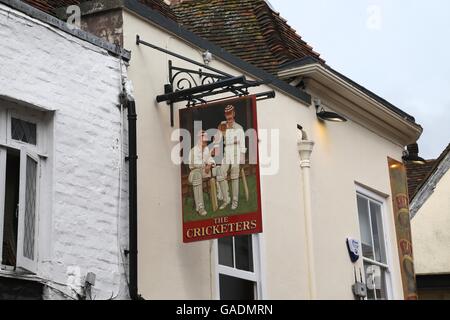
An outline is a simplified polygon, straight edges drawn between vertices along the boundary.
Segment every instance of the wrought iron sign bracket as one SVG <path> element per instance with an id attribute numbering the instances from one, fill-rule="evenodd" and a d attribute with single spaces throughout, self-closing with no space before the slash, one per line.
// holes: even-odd
<path id="1" fill-rule="evenodd" d="M 249 88 L 256 87 L 267 83 L 263 81 L 255 81 L 247 80 L 244 75 L 238 76 L 234 76 L 217 69 L 159 47 L 144 41 L 137 34 L 136 45 L 143 45 L 165 53 L 199 67 L 199 69 L 191 69 L 174 66 L 173 62 L 170 59 L 168 64 L 169 74 L 169 83 L 164 86 L 164 94 L 159 95 L 155 98 L 158 103 L 165 102 L 170 106 L 170 118 L 171 126 L 174 127 L 174 104 L 180 102 L 186 101 L 186 106 L 190 107 L 214 101 L 236 97 L 240 97 L 249 95 Z M 258 100 L 270 99 L 275 97 L 275 91 L 262 92 L 256 95 Z M 213 100 L 206 99 L 215 96 L 220 96 Z"/>

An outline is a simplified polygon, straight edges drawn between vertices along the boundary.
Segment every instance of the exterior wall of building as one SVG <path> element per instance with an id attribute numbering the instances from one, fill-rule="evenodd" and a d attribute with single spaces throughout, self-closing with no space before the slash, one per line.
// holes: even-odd
<path id="1" fill-rule="evenodd" d="M 391 201 L 387 157 L 401 159 L 402 146 L 391 142 L 351 120 L 344 124 L 321 123 L 317 120 L 314 106 L 307 106 L 277 90 L 276 98 L 258 103 L 258 124 L 260 129 L 279 129 L 280 145 L 279 173 L 261 177 L 261 184 L 264 231 L 261 237 L 265 299 L 305 299 L 309 297 L 304 217 L 300 161 L 297 148 L 297 124 L 301 124 L 316 144 L 312 157 L 311 180 L 316 278 L 319 299 L 354 299 L 350 287 L 354 282 L 353 266 L 349 258 L 345 243 L 347 237 L 360 238 L 356 198 L 356 183 L 363 184 L 386 198 L 386 220 L 392 278 L 392 298 L 403 299 Z M 136 34 L 140 35 L 141 39 L 201 62 L 201 49 L 192 47 L 142 19 L 124 11 L 124 47 L 132 52 L 132 63 L 128 70 L 130 78 L 134 83 L 138 112 L 138 127 L 139 179 L 138 183 L 139 237 L 139 292 L 147 299 L 214 299 L 216 295 L 212 241 L 186 245 L 182 244 L 180 167 L 171 162 L 171 152 L 177 141 L 171 141 L 173 130 L 170 126 L 169 108 L 165 103 L 157 104 L 154 98 L 163 92 L 168 79 L 168 60 L 173 58 L 160 52 L 135 44 Z M 211 63 L 214 67 L 235 75 L 242 73 L 216 59 Z M 271 90 L 266 86 L 262 86 L 256 92 Z M 183 62 L 173 59 L 178 66 L 186 66 Z M 177 127 L 178 115 L 175 111 L 175 123 Z M 185 107 L 180 103 L 177 108 Z"/>
<path id="2" fill-rule="evenodd" d="M 45 147 L 39 151 L 47 157 L 41 159 L 42 171 L 40 182 L 39 239 L 37 275 L 27 277 L 48 285 L 45 298 L 58 298 L 76 295 L 66 284 L 70 281 L 75 284 L 73 288 L 77 290 L 77 280 L 82 282 L 88 272 L 96 273 L 96 282 L 92 296 L 97 299 L 122 298 L 127 297 L 126 281 L 121 253 L 127 245 L 127 184 L 126 167 L 122 160 L 126 152 L 122 147 L 122 125 L 124 118 L 119 103 L 122 70 L 120 59 L 109 55 L 107 51 L 23 14 L 0 3 L 0 42 L 2 46 L 0 62 L 0 118 L 5 117 L 7 110 L 14 110 L 41 113 L 45 121 Z M 0 142 L 5 143 L 6 127 L 0 129 Z"/>
<path id="3" fill-rule="evenodd" d="M 411 222 L 416 270 L 416 274 L 450 274 L 450 232 L 450 169 L 446 173 L 437 184 L 435 189 L 428 199 L 417 212 Z"/>

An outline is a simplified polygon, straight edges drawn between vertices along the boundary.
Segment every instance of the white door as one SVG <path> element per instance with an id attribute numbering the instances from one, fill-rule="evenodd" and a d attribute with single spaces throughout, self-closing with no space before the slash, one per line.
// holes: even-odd
<path id="1" fill-rule="evenodd" d="M 37 156 L 33 155 L 24 148 L 22 148 L 20 158 L 20 174 L 19 197 L 18 237 L 17 246 L 17 267 L 31 272 L 36 273 L 37 269 L 37 227 L 38 189 L 39 167 L 39 160 Z"/>

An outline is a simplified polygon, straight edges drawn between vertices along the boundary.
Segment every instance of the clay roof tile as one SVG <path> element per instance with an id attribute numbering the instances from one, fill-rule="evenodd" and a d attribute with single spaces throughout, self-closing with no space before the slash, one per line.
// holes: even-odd
<path id="1" fill-rule="evenodd" d="M 322 61 L 319 54 L 314 51 L 278 13 L 272 10 L 264 0 L 192 0 L 176 4 L 171 7 L 177 18 L 179 23 L 189 30 L 214 43 L 244 60 L 271 73 L 276 74 L 283 63 L 308 56 L 312 56 Z"/>

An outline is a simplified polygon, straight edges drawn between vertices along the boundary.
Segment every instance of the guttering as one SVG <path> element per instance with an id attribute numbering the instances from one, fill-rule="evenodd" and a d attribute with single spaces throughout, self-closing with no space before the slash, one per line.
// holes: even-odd
<path id="1" fill-rule="evenodd" d="M 253 65 L 228 52 L 222 48 L 186 29 L 174 21 L 164 16 L 157 11 L 135 0 L 119 0 L 123 3 L 123 7 L 128 12 L 146 20 L 158 28 L 166 31 L 189 45 L 205 50 L 209 50 L 216 58 L 249 76 L 264 82 L 269 86 L 278 90 L 306 106 L 310 105 L 312 100 L 310 95 L 280 79 L 279 77 L 269 73 L 264 70 Z"/>
<path id="2" fill-rule="evenodd" d="M 283 79 L 302 78 L 312 87 L 318 88 L 324 94 L 337 98 L 342 103 L 338 103 L 333 107 L 343 108 L 340 111 L 352 116 L 357 117 L 378 127 L 382 131 L 384 129 L 396 136 L 395 139 L 399 141 L 403 146 L 417 141 L 423 130 L 421 126 L 416 123 L 414 118 L 375 94 L 334 70 L 328 66 L 313 58 L 310 57 L 305 59 L 286 64 L 283 70 L 278 73 L 279 77 Z M 346 104 L 347 101 L 354 105 Z"/>
<path id="3" fill-rule="evenodd" d="M 88 15 L 110 10 L 121 9 L 140 18 L 144 19 L 156 27 L 176 37 L 190 46 L 211 52 L 216 58 L 247 75 L 265 83 L 269 86 L 279 90 L 285 94 L 306 106 L 311 105 L 311 96 L 305 92 L 295 87 L 280 79 L 279 77 L 249 63 L 225 50 L 212 42 L 201 37 L 185 28 L 173 20 L 166 17 L 158 11 L 136 0 L 94 0 L 92 1 L 84 2 L 80 4 L 82 15 Z M 65 11 L 65 7 L 56 9 L 57 16 L 61 19 L 67 19 L 67 14 Z M 129 58 L 131 53 L 127 51 Z M 17 0 L 8 0 L 11 1 L 19 1 Z M 9 1 L 7 0 L 0 0 L 1 1 Z"/>
<path id="4" fill-rule="evenodd" d="M 315 264 L 313 235 L 312 208 L 311 183 L 310 175 L 311 157 L 315 142 L 308 140 L 306 135 L 303 130 L 302 138 L 298 140 L 297 145 L 300 158 L 300 165 L 302 173 L 303 198 L 304 212 L 304 218 L 306 241 L 306 248 L 308 272 L 309 296 L 311 300 L 317 300 L 317 294 Z"/>
<path id="5" fill-rule="evenodd" d="M 136 105 L 134 99 L 126 95 L 123 102 L 127 109 L 128 117 L 128 144 L 129 152 L 126 159 L 129 164 L 129 247 L 126 252 L 129 258 L 129 295 L 132 300 L 140 300 L 142 299 L 138 292 L 138 259 L 137 216 L 137 147 L 136 121 L 137 123 Z"/>
<path id="6" fill-rule="evenodd" d="M 190 46 L 211 52 L 216 58 L 247 75 L 265 83 L 269 86 L 279 90 L 285 94 L 306 106 L 311 105 L 311 96 L 305 92 L 295 87 L 280 79 L 279 77 L 249 63 L 225 50 L 219 46 L 210 41 L 205 39 L 190 31 L 173 20 L 165 16 L 158 11 L 136 0 L 94 0 L 92 1 L 84 2 L 80 4 L 82 15 L 98 14 L 100 12 L 118 9 L 122 9 L 127 12 L 143 19 L 160 29 L 176 37 Z M 66 19 L 67 15 L 64 7 L 56 10 L 57 16 L 61 19 Z"/>

